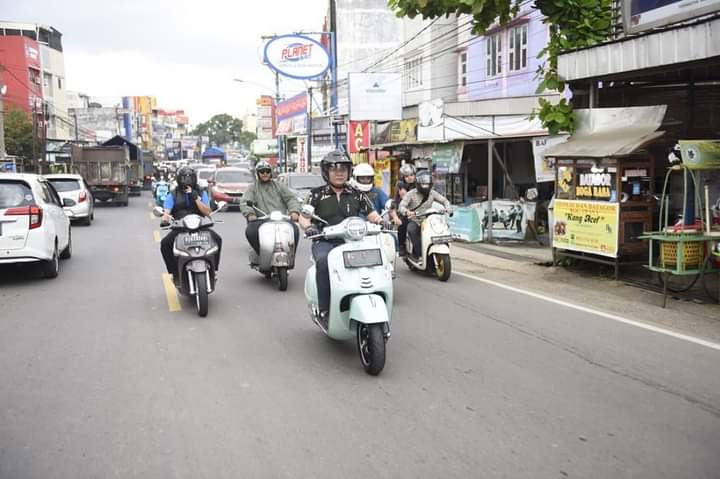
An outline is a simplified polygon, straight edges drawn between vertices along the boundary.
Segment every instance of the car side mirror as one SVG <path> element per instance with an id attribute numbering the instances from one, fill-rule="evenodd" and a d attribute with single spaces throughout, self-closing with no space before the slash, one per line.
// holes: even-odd
<path id="1" fill-rule="evenodd" d="M 63 198 L 62 202 L 62 206 L 64 207 L 68 207 L 75 206 L 77 203 L 73 200 L 69 198 Z"/>
<path id="2" fill-rule="evenodd" d="M 164 213 L 164 212 L 163 208 L 162 208 L 158 206 L 154 207 L 152 212 L 155 217 L 162 217 Z"/>

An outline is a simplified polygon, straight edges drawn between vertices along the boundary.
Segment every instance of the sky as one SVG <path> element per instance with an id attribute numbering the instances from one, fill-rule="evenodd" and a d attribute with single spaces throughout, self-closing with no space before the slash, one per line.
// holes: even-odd
<path id="1" fill-rule="evenodd" d="M 218 113 L 228 113 L 239 117 L 248 111 L 255 112 L 255 98 L 261 94 L 274 94 L 274 75 L 261 63 L 263 35 L 321 31 L 328 3 L 323 0 L 307 0 L 300 2 L 288 0 L 240 1 L 236 0 L 1 0 L 0 20 L 38 23 L 54 27 L 62 33 L 67 89 L 97 97 L 147 95 L 157 97 L 159 107 L 170 110 L 184 108 L 194 126 Z M 281 78 L 281 93 L 289 97 L 305 88 L 303 82 Z M 235 82 L 232 78 L 242 78 L 246 83 Z"/>

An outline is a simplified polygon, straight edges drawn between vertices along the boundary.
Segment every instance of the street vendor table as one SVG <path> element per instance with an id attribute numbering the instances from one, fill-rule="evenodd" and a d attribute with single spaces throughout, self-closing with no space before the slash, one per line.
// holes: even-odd
<path id="1" fill-rule="evenodd" d="M 685 276 L 701 275 L 716 273 L 720 275 L 720 268 L 714 266 L 713 261 L 705 261 L 706 254 L 718 254 L 713 249 L 713 245 L 720 240 L 720 232 L 702 233 L 677 233 L 657 231 L 644 234 L 639 238 L 648 240 L 649 246 L 649 258 L 647 268 L 662 275 L 663 283 L 663 308 L 666 307 L 668 279 L 670 275 Z M 657 249 L 659 247 L 659 254 L 654 254 Z"/>

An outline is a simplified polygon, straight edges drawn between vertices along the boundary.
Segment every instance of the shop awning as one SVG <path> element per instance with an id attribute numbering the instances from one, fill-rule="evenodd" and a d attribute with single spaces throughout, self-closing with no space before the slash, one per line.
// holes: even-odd
<path id="1" fill-rule="evenodd" d="M 598 158 L 619 157 L 631 154 L 656 139 L 664 135 L 664 131 L 656 131 L 661 125 L 666 109 L 666 105 L 644 107 L 610 108 L 585 109 L 576 110 L 576 132 L 565 142 L 549 148 L 544 152 L 544 157 L 559 158 Z"/>
<path id="2" fill-rule="evenodd" d="M 387 148 L 391 148 L 400 146 L 404 146 L 411 147 L 416 146 L 438 144 L 442 144 L 447 143 L 455 140 L 446 140 L 438 141 L 432 140 L 434 141 L 419 141 L 386 143 L 384 144 L 371 145 L 365 148 L 361 148 L 361 151 L 372 150 L 382 150 Z"/>

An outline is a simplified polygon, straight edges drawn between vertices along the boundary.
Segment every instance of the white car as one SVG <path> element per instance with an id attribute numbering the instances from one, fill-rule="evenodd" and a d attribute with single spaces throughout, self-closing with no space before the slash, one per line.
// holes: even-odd
<path id="1" fill-rule="evenodd" d="M 71 258 L 72 250 L 71 228 L 70 222 L 63 209 L 63 204 L 70 206 L 69 200 L 61 200 L 55 189 L 43 176 L 31 174 L 0 173 L 0 264 L 17 263 L 40 263 L 44 277 L 55 278 L 59 271 L 59 259 Z"/>
<path id="2" fill-rule="evenodd" d="M 90 226 L 94 218 L 94 200 L 89 187 L 81 175 L 73 174 L 49 174 L 44 176 L 53 186 L 62 200 L 66 198 L 71 200 L 76 204 L 69 206 L 65 206 L 64 211 L 70 220 L 78 220 L 82 224 Z"/>

